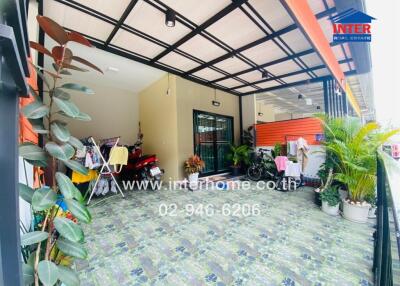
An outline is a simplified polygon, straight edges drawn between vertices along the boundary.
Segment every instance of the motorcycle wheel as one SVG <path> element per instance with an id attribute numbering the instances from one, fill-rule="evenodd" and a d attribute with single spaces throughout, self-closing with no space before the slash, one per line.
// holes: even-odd
<path id="1" fill-rule="evenodd" d="M 255 181 L 257 181 L 261 179 L 262 171 L 258 166 L 254 165 L 253 165 L 249 167 L 247 171 L 247 176 L 250 180 Z"/>

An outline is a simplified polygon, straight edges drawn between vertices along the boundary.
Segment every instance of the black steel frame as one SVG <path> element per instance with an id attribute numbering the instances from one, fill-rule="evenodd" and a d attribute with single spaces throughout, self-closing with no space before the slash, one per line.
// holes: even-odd
<path id="1" fill-rule="evenodd" d="M 304 73 L 309 75 L 311 79 L 319 81 L 319 77 L 314 72 L 318 67 L 309 67 L 300 57 L 314 53 L 318 55 L 314 49 L 310 49 L 296 53 L 284 42 L 281 36 L 299 28 L 297 23 L 288 26 L 276 32 L 247 0 L 235 0 L 199 26 L 181 14 L 176 13 L 176 21 L 190 29 L 189 33 L 173 44 L 166 43 L 132 27 L 123 22 L 135 8 L 139 1 L 143 1 L 154 8 L 164 12 L 171 8 L 160 0 L 132 0 L 126 8 L 121 17 L 117 20 L 72 0 L 53 0 L 80 11 L 115 26 L 106 41 L 101 41 L 85 35 L 99 48 L 177 75 L 200 84 L 227 92 L 236 95 L 245 95 L 263 92 L 265 91 L 256 84 L 271 80 L 276 81 L 282 89 L 288 84 L 283 78 Z M 217 22 L 235 9 L 239 9 L 261 30 L 267 35 L 239 48 L 234 49 L 210 33 L 206 29 Z M 122 29 L 162 47 L 166 49 L 153 58 L 148 58 L 116 46 L 112 44 L 112 39 Z M 200 35 L 226 51 L 226 54 L 206 62 L 179 49 L 181 45 L 197 35 Z M 288 56 L 263 64 L 257 64 L 242 54 L 242 52 L 270 40 L 272 41 Z M 187 71 L 181 70 L 159 62 L 160 59 L 172 51 L 193 61 L 197 62 L 199 66 Z M 231 57 L 235 57 L 251 67 L 231 74 L 220 69 L 214 65 Z M 281 75 L 274 75 L 265 69 L 269 66 L 286 61 L 293 61 L 302 69 L 298 71 Z M 222 74 L 222 76 L 213 80 L 207 80 L 193 74 L 205 68 L 210 68 Z M 252 71 L 260 71 L 260 79 L 254 82 L 248 82 L 238 76 Z M 230 78 L 237 80 L 242 83 L 232 88 L 226 87 L 217 83 Z M 316 15 L 317 19 L 329 16 L 336 12 L 336 8 L 332 7 Z M 251 86 L 255 91 L 247 92 L 240 92 L 234 89 Z M 261 79 L 261 75 L 265 72 L 268 76 L 268 79 Z M 347 57 L 343 62 L 349 63 L 353 60 Z M 318 68 L 328 68 L 321 64 Z M 261 26 L 258 21 L 263 22 Z M 304 81 L 299 81 L 297 85 Z"/>

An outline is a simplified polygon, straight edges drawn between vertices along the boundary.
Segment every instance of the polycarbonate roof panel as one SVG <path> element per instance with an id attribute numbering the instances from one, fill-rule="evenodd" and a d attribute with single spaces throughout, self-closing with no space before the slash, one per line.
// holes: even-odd
<path id="1" fill-rule="evenodd" d="M 227 72 L 231 73 L 235 73 L 239 71 L 245 70 L 251 67 L 250 65 L 240 60 L 236 57 L 232 57 L 234 58 L 229 58 L 214 65 L 214 66 L 219 68 Z"/>
<path id="2" fill-rule="evenodd" d="M 127 18 L 124 23 L 125 24 L 145 33 L 167 43 L 172 44 L 177 41 L 191 31 L 190 29 L 178 22 L 175 23 L 175 27 L 172 28 L 165 25 L 165 14 L 152 6 L 143 1 L 139 1 Z"/>
<path id="3" fill-rule="evenodd" d="M 278 64 L 273 65 L 266 68 L 266 70 L 277 76 L 286 74 L 292 72 L 297 71 L 301 69 L 294 61 L 285 61 L 285 62 Z"/>
<path id="4" fill-rule="evenodd" d="M 257 71 L 252 71 L 241 75 L 237 77 L 241 77 L 240 78 L 249 82 L 254 82 L 262 79 L 262 75 L 260 71 L 256 70 Z"/>
<path id="5" fill-rule="evenodd" d="M 125 49 L 142 55 L 151 59 L 165 49 L 161 46 L 160 46 L 124 30 L 119 30 L 111 42 L 111 44 L 118 46 Z"/>
<path id="6" fill-rule="evenodd" d="M 188 58 L 174 52 L 172 52 L 161 58 L 159 62 L 160 62 L 178 69 L 183 71 L 187 71 L 199 65 L 200 64 Z"/>
<path id="7" fill-rule="evenodd" d="M 318 55 L 319 54 L 314 53 L 303 56 L 299 58 L 303 61 L 308 65 L 306 66 L 312 67 L 320 65 L 324 64 L 323 63 Z"/>
<path id="8" fill-rule="evenodd" d="M 261 65 L 286 56 L 286 55 L 275 43 L 271 41 L 268 41 L 246 50 L 241 53 L 250 59 L 257 64 Z"/>
<path id="9" fill-rule="evenodd" d="M 333 29 L 331 21 L 330 22 L 329 17 L 326 17 L 319 19 L 318 22 L 319 23 L 324 34 L 328 42 L 332 42 L 333 40 Z"/>
<path id="10" fill-rule="evenodd" d="M 53 1 L 44 1 L 44 15 L 56 20 L 59 24 L 68 29 L 78 31 L 83 34 L 92 36 L 100 40 L 106 40 L 109 35 L 113 29 L 113 25 L 107 23 L 80 11 L 66 6 L 60 3 Z"/>
<path id="11" fill-rule="evenodd" d="M 216 82 L 218 84 L 225 87 L 230 88 L 240 85 L 244 84 L 243 83 L 237 80 L 229 78 L 229 79 L 224 80 Z"/>
<path id="12" fill-rule="evenodd" d="M 206 30 L 233 48 L 236 49 L 256 40 L 265 36 L 265 34 L 261 30 L 257 28 L 253 22 L 240 10 L 236 9 L 209 27 Z"/>
<path id="13" fill-rule="evenodd" d="M 225 75 L 221 73 L 214 70 L 210 68 L 205 68 L 193 74 L 194 75 L 205 79 L 210 81 L 224 76 Z"/>
<path id="14" fill-rule="evenodd" d="M 105 1 L 103 0 L 78 0 L 80 1 L 75 1 L 85 6 L 93 9 L 113 18 L 118 20 L 122 15 L 126 8 L 132 0 Z M 51 2 L 49 1 L 43 1 L 46 2 Z"/>
<path id="15" fill-rule="evenodd" d="M 202 24 L 204 22 L 216 14 L 232 2 L 228 0 L 217 0 L 219 1 L 211 0 L 201 0 L 201 3 L 197 0 L 162 0 L 163 4 L 164 3 L 182 15 L 198 25 Z"/>
<path id="16" fill-rule="evenodd" d="M 296 75 L 283 78 L 283 80 L 287 83 L 291 83 L 299 81 L 307 80 L 311 78 L 310 77 L 308 74 L 304 73 L 305 74 L 300 74 Z"/>
<path id="17" fill-rule="evenodd" d="M 280 83 L 274 80 L 265 82 L 261 83 L 258 83 L 257 86 L 264 89 L 264 88 L 268 88 L 277 86 L 281 85 Z"/>
<path id="18" fill-rule="evenodd" d="M 346 59 L 345 58 L 345 53 L 344 55 L 343 49 L 341 45 L 337 45 L 337 46 L 332 47 L 332 49 L 336 57 L 336 58 L 338 61 Z"/>
<path id="19" fill-rule="evenodd" d="M 319 77 L 321 77 L 326 76 L 330 74 L 328 70 L 329 69 L 324 68 L 322 69 L 314 70 L 313 72 Z"/>
<path id="20" fill-rule="evenodd" d="M 290 25 L 295 23 L 294 22 L 283 6 L 279 0 L 250 0 L 249 3 L 252 7 L 256 9 L 257 11 L 272 28 L 277 31 Z"/>
<path id="21" fill-rule="evenodd" d="M 226 51 L 218 46 L 207 39 L 200 35 L 196 35 L 188 41 L 183 44 L 179 47 L 179 49 L 205 61 L 209 61 L 213 59 L 226 53 Z"/>
<path id="22" fill-rule="evenodd" d="M 250 92 L 252 92 L 258 90 L 250 86 L 246 86 L 248 87 L 244 87 L 236 89 L 234 90 L 241 93 Z"/>
<path id="23" fill-rule="evenodd" d="M 310 44 L 303 34 L 299 29 L 297 29 L 285 34 L 281 37 L 290 47 L 293 51 L 297 53 L 312 48 Z"/>
<path id="24" fill-rule="evenodd" d="M 326 8 L 331 8 L 335 6 L 334 0 L 308 0 L 308 4 L 313 12 L 316 14 L 320 13 L 326 10 Z M 324 1 L 327 3 L 328 7 L 325 7 Z"/>

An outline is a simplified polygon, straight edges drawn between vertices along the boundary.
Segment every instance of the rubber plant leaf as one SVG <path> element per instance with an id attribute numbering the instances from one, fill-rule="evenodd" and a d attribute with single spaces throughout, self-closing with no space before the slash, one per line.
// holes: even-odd
<path id="1" fill-rule="evenodd" d="M 86 259 L 88 254 L 84 246 L 78 243 L 70 241 L 62 237 L 58 239 L 56 244 L 59 249 L 65 254 L 69 256 L 76 257 L 74 258 Z"/>
<path id="2" fill-rule="evenodd" d="M 84 235 L 82 230 L 79 225 L 78 225 L 68 218 L 56 217 L 54 220 L 54 225 L 56 229 L 60 234 L 63 237 L 73 242 L 82 242 L 84 238 Z"/>
<path id="3" fill-rule="evenodd" d="M 73 60 L 81 63 L 92 68 L 97 71 L 103 74 L 103 71 L 95 65 L 88 61 L 84 59 L 77 56 L 73 56 L 72 59 Z"/>
<path id="4" fill-rule="evenodd" d="M 32 199 L 34 192 L 34 190 L 28 186 L 24 184 L 20 183 L 19 184 L 19 195 L 22 199 L 31 204 L 32 203 Z"/>
<path id="5" fill-rule="evenodd" d="M 59 274 L 58 271 L 57 265 L 50 261 L 46 260 L 43 260 L 39 262 L 38 267 L 38 275 L 40 280 L 44 286 L 52 286 L 57 282 Z"/>
<path id="6" fill-rule="evenodd" d="M 30 41 L 30 47 L 34 49 L 43 54 L 45 54 L 51 57 L 52 57 L 52 55 L 50 51 L 40 44 L 32 41 Z"/>
<path id="7" fill-rule="evenodd" d="M 78 286 L 80 285 L 80 281 L 78 276 L 76 272 L 73 270 L 71 268 L 60 265 L 58 265 L 58 269 L 59 279 L 64 284 L 70 286 Z"/>
<path id="8" fill-rule="evenodd" d="M 38 146 L 34 144 L 29 142 L 26 142 L 19 145 L 19 155 L 25 159 L 36 161 L 41 161 L 46 160 L 46 154 L 43 149 Z"/>
<path id="9" fill-rule="evenodd" d="M 43 211 L 48 209 L 54 205 L 57 199 L 57 195 L 51 188 L 47 187 L 43 187 L 43 188 L 37 190 L 36 189 L 32 198 L 32 205 L 34 210 L 37 211 Z"/>
<path id="10" fill-rule="evenodd" d="M 95 94 L 95 92 L 91 89 L 85 86 L 79 84 L 73 83 L 66 83 L 61 86 L 61 88 L 74 90 L 82 92 L 88 94 Z"/>
<path id="11" fill-rule="evenodd" d="M 35 244 L 47 239 L 48 237 L 48 233 L 43 231 L 32 231 L 34 232 L 29 232 L 21 235 L 21 245 L 30 245 Z"/>
<path id="12" fill-rule="evenodd" d="M 84 37 L 78 33 L 73 31 L 68 33 L 68 39 L 69 41 L 73 41 L 89 47 L 92 47 L 91 43 Z"/>
<path id="13" fill-rule="evenodd" d="M 75 151 L 73 147 L 67 143 L 60 145 L 54 142 L 50 142 L 46 143 L 45 148 L 51 156 L 63 161 L 67 161 L 73 157 Z"/>
<path id="14" fill-rule="evenodd" d="M 56 136 L 56 138 L 62 142 L 68 142 L 70 138 L 71 135 L 69 131 L 64 123 L 60 121 L 55 121 L 51 123 L 51 129 L 52 133 Z"/>
<path id="15" fill-rule="evenodd" d="M 37 17 L 36 17 L 39 24 L 39 25 L 46 34 L 51 38 L 61 45 L 63 45 L 67 43 L 69 39 L 68 38 L 68 34 L 59 24 L 47 17 L 38 15 Z"/>
<path id="16" fill-rule="evenodd" d="M 87 208 L 81 203 L 75 200 L 70 199 L 66 199 L 65 201 L 69 210 L 70 210 L 73 215 L 81 221 L 86 223 L 90 223 L 91 219 L 91 216 Z"/>

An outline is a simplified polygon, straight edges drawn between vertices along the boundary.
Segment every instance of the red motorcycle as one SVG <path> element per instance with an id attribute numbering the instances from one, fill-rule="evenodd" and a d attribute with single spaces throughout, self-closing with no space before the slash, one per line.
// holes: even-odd
<path id="1" fill-rule="evenodd" d="M 126 166 L 124 166 L 120 174 L 121 179 L 127 181 L 152 181 L 157 182 L 161 181 L 161 178 L 164 173 L 164 170 L 158 167 L 158 158 L 154 155 L 142 155 L 142 150 L 141 146 L 143 142 L 139 141 L 132 146 L 128 147 L 129 152 L 128 163 Z"/>

